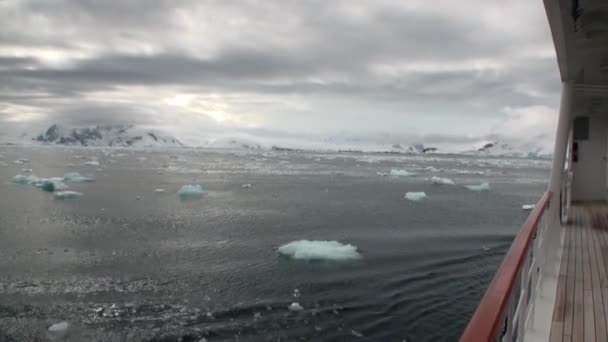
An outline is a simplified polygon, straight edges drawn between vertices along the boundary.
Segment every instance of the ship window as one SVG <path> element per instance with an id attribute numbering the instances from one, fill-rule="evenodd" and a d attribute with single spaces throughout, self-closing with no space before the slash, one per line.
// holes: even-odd
<path id="1" fill-rule="evenodd" d="M 574 119 L 573 131 L 574 139 L 577 140 L 588 140 L 589 138 L 589 118 L 587 117 L 578 117 Z"/>

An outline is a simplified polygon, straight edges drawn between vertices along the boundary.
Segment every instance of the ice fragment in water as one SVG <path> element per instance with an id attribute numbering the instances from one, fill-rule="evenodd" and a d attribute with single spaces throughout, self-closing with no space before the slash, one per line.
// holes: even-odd
<path id="1" fill-rule="evenodd" d="M 93 166 L 100 166 L 100 163 L 96 160 L 90 160 L 92 161 L 88 161 L 84 163 L 84 165 Z"/>
<path id="2" fill-rule="evenodd" d="M 52 183 L 54 182 L 48 180 L 44 180 L 40 185 L 39 187 L 43 190 L 49 192 L 54 192 L 55 190 L 55 183 Z"/>
<path id="3" fill-rule="evenodd" d="M 74 191 L 58 191 L 60 192 L 55 192 L 54 197 L 57 199 L 70 199 L 77 198 L 82 196 L 82 193 Z"/>
<path id="4" fill-rule="evenodd" d="M 404 197 L 406 199 L 412 201 L 420 201 L 426 198 L 427 198 L 427 196 L 425 192 L 407 192 Z"/>
<path id="5" fill-rule="evenodd" d="M 244 188 L 251 188 L 252 186 L 253 185 L 246 183 L 248 184 L 242 184 L 241 187 Z"/>
<path id="6" fill-rule="evenodd" d="M 294 302 L 290 304 L 288 308 L 290 311 L 299 312 L 303 310 L 304 309 L 299 303 L 295 302 Z"/>
<path id="7" fill-rule="evenodd" d="M 65 321 L 64 321 L 57 323 L 50 326 L 48 329 L 49 332 L 64 332 L 68 329 L 69 325 L 69 323 Z"/>
<path id="8" fill-rule="evenodd" d="M 20 174 L 17 174 L 17 175 L 13 177 L 12 182 L 16 184 L 30 184 L 31 182 L 31 177 L 33 176 L 28 176 Z"/>
<path id="9" fill-rule="evenodd" d="M 69 323 L 65 321 L 61 321 L 63 322 L 56 323 L 52 325 L 48 328 L 48 338 L 53 341 L 63 341 L 67 336 L 68 335 Z"/>
<path id="10" fill-rule="evenodd" d="M 177 194 L 181 197 L 199 197 L 203 195 L 204 191 L 201 185 L 195 184 L 197 185 L 184 185 L 178 190 Z"/>
<path id="11" fill-rule="evenodd" d="M 354 260 L 362 258 L 361 254 L 357 250 L 356 246 L 349 244 L 343 244 L 337 241 L 321 241 L 299 240 L 297 241 L 293 241 L 278 248 L 278 253 L 295 259 L 312 260 L 326 260 L 341 261 Z"/>
<path id="12" fill-rule="evenodd" d="M 406 170 L 400 169 L 391 169 L 390 174 L 392 176 L 404 177 L 413 176 L 416 174 Z"/>
<path id="13" fill-rule="evenodd" d="M 522 210 L 531 210 L 535 208 L 535 204 L 526 204 L 522 205 Z"/>
<path id="14" fill-rule="evenodd" d="M 448 178 L 444 178 L 433 176 L 431 179 L 432 184 L 439 185 L 451 185 L 455 184 L 454 181 Z"/>
<path id="15" fill-rule="evenodd" d="M 486 191 L 490 190 L 490 186 L 489 183 L 485 182 L 478 185 L 466 185 L 465 187 L 470 190 L 475 191 Z"/>
<path id="16" fill-rule="evenodd" d="M 69 173 L 65 173 L 63 177 L 64 181 L 77 182 L 92 182 L 93 180 L 92 178 L 83 176 L 80 173 L 76 172 L 67 172 Z"/>
<path id="17" fill-rule="evenodd" d="M 157 193 L 161 193 L 165 192 L 165 189 L 161 188 L 158 188 L 153 191 Z"/>
<path id="18" fill-rule="evenodd" d="M 355 336 L 360 338 L 365 336 L 360 332 L 357 331 L 353 329 L 351 330 L 351 334 Z"/>

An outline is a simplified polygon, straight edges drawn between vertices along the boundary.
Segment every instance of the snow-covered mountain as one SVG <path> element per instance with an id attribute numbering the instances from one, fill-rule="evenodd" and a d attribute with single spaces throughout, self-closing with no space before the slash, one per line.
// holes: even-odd
<path id="1" fill-rule="evenodd" d="M 551 152 L 549 146 L 543 146 L 542 144 L 526 143 L 519 143 L 521 144 L 502 142 L 488 142 L 475 150 L 465 151 L 461 152 L 464 154 L 484 156 L 502 156 L 511 157 L 534 158 L 551 158 Z"/>
<path id="2" fill-rule="evenodd" d="M 291 151 L 365 152 L 416 154 L 460 154 L 482 156 L 496 156 L 530 158 L 551 158 L 551 144 L 543 143 L 532 140 L 525 142 L 515 142 L 508 140 L 494 141 L 470 141 L 463 143 L 438 142 L 431 145 L 420 143 L 407 143 L 393 140 L 379 141 L 368 141 L 364 139 L 339 139 L 335 138 L 322 140 L 317 137 L 294 137 L 290 136 L 276 137 L 260 135 L 238 136 L 228 134 L 216 135 L 211 134 L 199 135 L 194 139 L 185 135 L 179 139 L 159 131 L 132 125 L 112 126 L 106 126 L 102 125 L 78 128 L 69 128 L 53 124 L 38 135 L 27 134 L 28 138 L 35 143 L 84 146 L 149 147 L 160 147 L 187 146 L 206 148 L 220 148 L 258 150 Z"/>
<path id="3" fill-rule="evenodd" d="M 120 147 L 139 146 L 144 147 L 151 146 L 183 146 L 183 144 L 176 138 L 162 134 L 156 131 L 139 128 L 132 125 L 120 126 L 96 126 L 80 128 L 65 128 L 53 123 L 48 129 L 31 140 L 41 143 L 50 144 L 70 145 L 93 146 L 116 146 Z"/>

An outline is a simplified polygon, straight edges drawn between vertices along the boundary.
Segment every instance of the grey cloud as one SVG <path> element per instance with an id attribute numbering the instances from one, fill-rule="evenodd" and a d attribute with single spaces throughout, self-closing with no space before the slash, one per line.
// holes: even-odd
<path id="1" fill-rule="evenodd" d="M 197 94 L 264 96 L 279 99 L 288 95 L 310 101 L 312 107 L 327 100 L 335 104 L 365 102 L 369 121 L 398 112 L 411 113 L 420 108 L 429 109 L 446 117 L 457 114 L 463 118 L 495 114 L 505 107 L 542 105 L 553 107 L 559 90 L 558 72 L 553 57 L 527 57 L 521 52 L 552 46 L 542 11 L 537 12 L 538 25 L 522 21 L 522 31 L 506 32 L 493 27 L 476 15 L 477 7 L 493 3 L 480 1 L 459 2 L 442 10 L 431 4 L 408 7 L 397 1 L 360 2 L 340 1 L 208 1 L 132 0 L 113 2 L 98 0 L 25 0 L 0 7 L 0 20 L 3 24 L 0 40 L 0 102 L 46 108 L 56 119 L 87 123 L 97 118 L 115 121 L 183 115 L 163 112 L 145 103 L 108 104 L 88 97 L 92 92 L 117 91 L 122 86 L 171 89 Z M 399 67 L 431 62 L 441 67 L 436 70 L 415 70 L 384 75 L 375 70 L 378 65 Z M 9 54 L 14 49 L 55 49 L 68 57 L 65 63 L 49 63 L 44 52 Z M 473 68 L 478 60 L 502 63 L 504 68 Z M 286 118 L 303 116 L 307 111 L 291 110 L 280 111 Z M 450 11 L 458 7 L 469 10 L 470 15 L 456 15 Z M 329 109 L 320 107 L 308 109 L 324 113 Z M 248 111 L 246 102 L 235 110 Z M 267 115 L 257 105 L 258 115 Z M 388 107 L 392 113 L 382 113 Z"/>

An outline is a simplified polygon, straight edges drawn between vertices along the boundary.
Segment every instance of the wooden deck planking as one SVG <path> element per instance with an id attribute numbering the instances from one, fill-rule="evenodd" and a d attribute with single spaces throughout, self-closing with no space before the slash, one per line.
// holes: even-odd
<path id="1" fill-rule="evenodd" d="M 608 206 L 599 206 L 572 206 L 572 223 L 566 226 L 561 264 L 559 273 L 555 305 L 553 313 L 550 341 L 555 342 L 561 341 L 582 342 L 608 341 L 608 322 L 606 318 L 608 314 Z"/>

